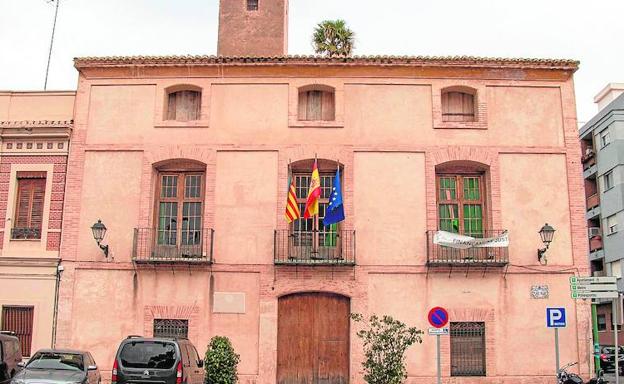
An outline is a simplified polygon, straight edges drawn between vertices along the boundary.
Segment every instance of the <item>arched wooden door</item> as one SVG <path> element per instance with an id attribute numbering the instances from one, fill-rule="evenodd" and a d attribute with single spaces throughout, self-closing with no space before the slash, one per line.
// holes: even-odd
<path id="1" fill-rule="evenodd" d="M 347 384 L 349 380 L 349 351 L 350 301 L 348 297 L 329 293 L 302 293 L 285 296 L 279 299 L 278 314 L 277 380 L 277 384 Z"/>

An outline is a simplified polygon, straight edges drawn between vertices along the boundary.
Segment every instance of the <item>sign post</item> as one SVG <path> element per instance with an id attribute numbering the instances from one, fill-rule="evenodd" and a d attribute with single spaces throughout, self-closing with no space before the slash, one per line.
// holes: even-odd
<path id="1" fill-rule="evenodd" d="M 448 312 L 444 308 L 440 307 L 434 307 L 429 311 L 428 318 L 429 324 L 435 328 L 429 328 L 429 335 L 436 335 L 436 344 L 437 366 L 437 384 L 441 384 L 441 368 L 440 335 L 449 335 L 449 328 L 444 328 L 448 323 L 449 319 Z"/>
<path id="2" fill-rule="evenodd" d="M 546 322 L 548 328 L 554 328 L 555 338 L 555 354 L 556 370 L 555 374 L 557 375 L 559 371 L 560 367 L 559 342 L 559 334 L 558 329 L 566 326 L 566 313 L 565 308 L 560 307 L 558 308 L 546 308 Z"/>
<path id="3" fill-rule="evenodd" d="M 617 324 L 618 320 L 619 293 L 617 287 L 617 278 L 612 276 L 598 277 L 591 277 L 571 276 L 570 281 L 571 297 L 576 300 L 581 299 L 610 299 L 614 302 L 613 309 L 613 319 L 612 323 Z M 615 357 L 615 383 L 619 384 L 619 356 L 618 333 L 616 324 L 614 333 Z M 595 313 L 595 305 L 592 305 L 592 319 L 594 332 L 594 344 L 597 344 L 597 321 Z M 599 365 L 599 360 L 595 358 L 597 362 L 596 371 L 598 371 Z"/>

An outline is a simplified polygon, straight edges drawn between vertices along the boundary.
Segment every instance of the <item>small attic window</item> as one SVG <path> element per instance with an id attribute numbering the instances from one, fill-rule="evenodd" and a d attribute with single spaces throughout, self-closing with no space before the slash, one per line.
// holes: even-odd
<path id="1" fill-rule="evenodd" d="M 259 0 L 247 0 L 247 10 L 250 11 L 257 11 L 258 9 L 259 4 Z"/>
<path id="2" fill-rule="evenodd" d="M 318 86 L 316 87 L 305 87 L 299 90 L 298 103 L 298 120 L 303 121 L 331 121 L 335 120 L 335 96 L 333 88 L 324 86 Z"/>
<path id="3" fill-rule="evenodd" d="M 167 112 L 167 120 L 184 121 L 200 120 L 201 100 L 201 92 L 193 90 L 180 90 L 168 93 Z"/>
<path id="4" fill-rule="evenodd" d="M 471 122 L 476 121 L 475 104 L 475 92 L 473 90 L 463 89 L 451 89 L 442 91 L 442 119 L 446 122 Z"/>

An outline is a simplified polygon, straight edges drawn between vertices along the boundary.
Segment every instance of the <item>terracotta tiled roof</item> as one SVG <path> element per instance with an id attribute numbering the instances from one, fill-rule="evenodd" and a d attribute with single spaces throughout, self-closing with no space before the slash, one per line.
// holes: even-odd
<path id="1" fill-rule="evenodd" d="M 74 63 L 77 68 L 115 66 L 128 66 L 139 65 L 144 66 L 177 65 L 281 65 L 289 64 L 296 65 L 349 65 L 394 66 L 439 66 L 462 67 L 494 67 L 517 68 L 531 68 L 576 70 L 579 64 L 577 60 L 561 59 L 515 58 L 495 58 L 464 56 L 359 56 L 345 57 L 303 56 L 293 56 L 254 57 L 246 56 L 235 57 L 213 56 L 131 56 L 89 57 L 75 58 Z"/>
<path id="2" fill-rule="evenodd" d="M 18 121 L 0 121 L 0 128 L 37 128 L 60 127 L 69 127 L 73 125 L 73 120 L 22 120 Z"/>

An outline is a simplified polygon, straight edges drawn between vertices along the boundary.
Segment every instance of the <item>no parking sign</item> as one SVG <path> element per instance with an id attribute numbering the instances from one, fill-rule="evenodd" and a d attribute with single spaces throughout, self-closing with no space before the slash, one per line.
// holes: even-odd
<path id="1" fill-rule="evenodd" d="M 439 307 L 434 307 L 429 311 L 428 318 L 429 322 L 433 327 L 438 328 L 442 328 L 448 324 L 449 318 L 448 313 L 445 308 Z"/>

